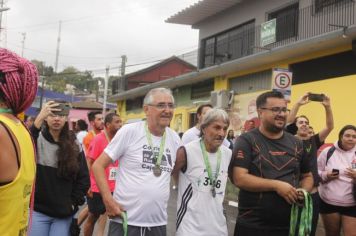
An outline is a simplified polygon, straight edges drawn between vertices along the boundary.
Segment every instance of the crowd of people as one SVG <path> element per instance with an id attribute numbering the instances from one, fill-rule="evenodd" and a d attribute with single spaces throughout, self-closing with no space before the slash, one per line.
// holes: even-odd
<path id="1" fill-rule="evenodd" d="M 234 236 L 252 235 L 256 236 L 315 235 L 320 213 L 327 236 L 339 235 L 342 228 L 344 235 L 355 235 L 356 213 L 356 126 L 349 124 L 341 128 L 337 141 L 322 150 L 318 158 L 318 150 L 325 146 L 324 142 L 334 128 L 331 100 L 326 94 L 319 103 L 325 109 L 325 127 L 318 131 L 312 130 L 308 116 L 298 115 L 300 106 L 307 106 L 311 101 L 307 92 L 289 109 L 282 93 L 273 91 L 264 92 L 257 97 L 256 104 L 259 122 L 257 126 L 254 120 L 248 122 L 243 133 L 237 136 L 229 129 L 230 121 L 227 112 L 206 103 L 197 108 L 197 124 L 180 136 L 169 127 L 174 113 L 175 103 L 171 90 L 164 88 L 156 88 L 149 91 L 143 101 L 144 120 L 124 126 L 121 117 L 115 113 L 90 112 L 88 116 L 89 124 L 78 119 L 75 131 L 69 129 L 68 118 L 70 108 L 65 101 L 48 101 L 36 117 L 28 117 L 24 123 L 15 116 L 30 106 L 36 94 L 38 75 L 35 66 L 26 60 L 4 49 L 0 50 L 0 185 L 0 235 L 9 236 L 15 235 L 46 236 L 79 235 L 80 230 L 85 235 L 98 235 L 104 235 L 108 219 L 108 235 L 138 236 L 167 236 L 167 207 L 170 191 L 171 180 L 178 186 L 176 232 L 178 236 L 228 236 L 227 224 L 223 206 L 228 179 L 239 188 L 238 212 Z M 303 209 L 307 207 L 309 196 L 311 200 L 310 222 L 303 220 L 304 214 L 294 215 L 293 206 Z M 295 232 L 290 223 L 295 220 L 299 226 Z"/>

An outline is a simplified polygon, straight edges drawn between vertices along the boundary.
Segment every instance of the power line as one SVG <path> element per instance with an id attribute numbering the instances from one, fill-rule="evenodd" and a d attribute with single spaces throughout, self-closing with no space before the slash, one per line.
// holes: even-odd
<path id="1" fill-rule="evenodd" d="M 85 59 L 118 59 L 122 58 L 120 56 L 110 57 L 86 57 L 78 56 L 66 55 L 62 55 L 62 54 L 59 56 L 64 57 L 72 58 Z M 25 47 L 24 49 L 35 52 L 43 54 L 54 55 L 55 55 L 55 53 L 43 51 L 41 50 L 33 49 Z M 14 46 L 17 47 L 22 48 L 22 47 L 10 42 L 9 44 Z"/>

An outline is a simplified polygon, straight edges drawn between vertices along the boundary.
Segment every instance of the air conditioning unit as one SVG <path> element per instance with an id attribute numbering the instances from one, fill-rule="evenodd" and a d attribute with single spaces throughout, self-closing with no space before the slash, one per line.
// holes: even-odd
<path id="1" fill-rule="evenodd" d="M 230 92 L 226 90 L 221 90 L 219 91 L 212 91 L 211 94 L 211 98 L 210 100 L 213 107 L 224 109 L 227 109 L 231 103 L 231 96 L 234 95 Z"/>

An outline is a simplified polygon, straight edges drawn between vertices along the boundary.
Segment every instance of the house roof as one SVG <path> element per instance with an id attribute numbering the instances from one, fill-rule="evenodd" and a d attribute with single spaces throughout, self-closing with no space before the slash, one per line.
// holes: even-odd
<path id="1" fill-rule="evenodd" d="M 146 72 L 162 66 L 172 61 L 176 61 L 180 63 L 185 65 L 193 70 L 194 70 L 198 69 L 193 65 L 184 60 L 183 60 L 176 56 L 172 56 L 166 59 L 165 59 L 158 63 L 148 67 L 134 72 L 129 74 L 125 75 L 126 78 L 129 78 L 136 75 L 145 73 Z"/>
<path id="2" fill-rule="evenodd" d="M 240 3 L 244 0 L 202 0 L 182 10 L 165 20 L 165 22 L 170 23 L 182 24 L 187 25 L 193 25 L 205 19 L 218 13 L 231 7 L 236 4 Z"/>

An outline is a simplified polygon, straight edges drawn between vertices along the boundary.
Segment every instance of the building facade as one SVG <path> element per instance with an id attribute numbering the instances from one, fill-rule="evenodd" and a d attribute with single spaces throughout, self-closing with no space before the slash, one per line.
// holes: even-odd
<path id="1" fill-rule="evenodd" d="M 200 102 L 205 102 L 210 100 L 209 92 L 196 101 L 189 93 L 198 84 L 205 84 L 199 88 L 211 89 L 216 92 L 227 91 L 233 91 L 233 97 L 227 107 L 232 121 L 231 128 L 238 134 L 246 121 L 256 117 L 255 99 L 262 92 L 272 89 L 275 79 L 272 75 L 275 68 L 284 69 L 293 73 L 291 92 L 291 104 L 294 104 L 305 92 L 322 93 L 330 96 L 334 113 L 335 129 L 326 141 L 331 142 L 336 140 L 338 129 L 347 124 L 355 124 L 356 118 L 356 100 L 351 97 L 356 87 L 356 28 L 355 21 L 356 9 L 355 2 L 350 0 L 280 0 L 268 1 L 252 0 L 203 0 L 193 5 L 168 18 L 165 22 L 189 25 L 199 30 L 199 49 L 198 70 L 187 74 L 124 92 L 114 96 L 115 101 L 144 95 L 151 87 L 167 87 L 172 88 L 178 104 L 171 127 L 179 131 L 184 131 L 192 125 L 192 113 Z M 323 107 L 314 102 L 300 109 L 300 113 L 308 116 L 315 131 L 320 130 L 325 124 L 325 117 Z M 125 108 L 122 101 L 118 101 L 119 106 L 129 119 L 139 115 Z"/>

